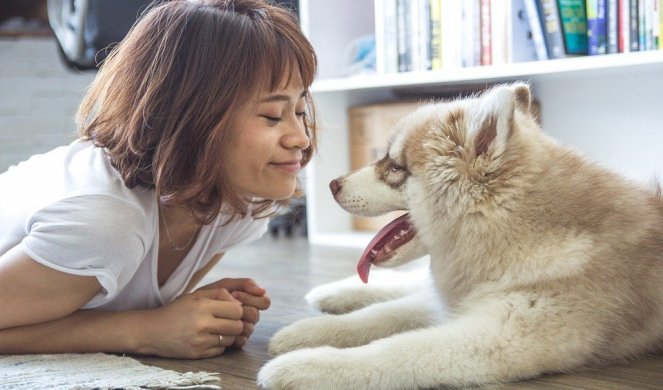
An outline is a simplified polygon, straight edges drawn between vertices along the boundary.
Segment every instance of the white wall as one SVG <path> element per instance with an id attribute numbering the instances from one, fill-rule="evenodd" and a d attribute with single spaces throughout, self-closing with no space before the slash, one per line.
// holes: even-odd
<path id="1" fill-rule="evenodd" d="M 647 66 L 641 66 L 633 71 L 618 69 L 586 72 L 572 75 L 552 76 L 533 83 L 533 88 L 542 105 L 543 128 L 550 134 L 561 142 L 575 147 L 607 166 L 635 179 L 650 180 L 657 174 L 663 180 L 663 64 L 655 64 Z"/>

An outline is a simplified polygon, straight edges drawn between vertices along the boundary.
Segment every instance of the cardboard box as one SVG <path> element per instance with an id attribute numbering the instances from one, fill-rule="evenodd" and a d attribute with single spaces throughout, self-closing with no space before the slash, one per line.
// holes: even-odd
<path id="1" fill-rule="evenodd" d="M 386 155 L 390 133 L 399 120 L 416 109 L 420 103 L 416 101 L 403 101 L 356 106 L 348 109 L 350 139 L 350 164 L 352 170 L 356 170 L 382 158 Z M 392 212 L 379 217 L 369 218 L 353 216 L 352 225 L 354 230 L 369 231 L 377 231 L 391 221 L 405 212 Z"/>

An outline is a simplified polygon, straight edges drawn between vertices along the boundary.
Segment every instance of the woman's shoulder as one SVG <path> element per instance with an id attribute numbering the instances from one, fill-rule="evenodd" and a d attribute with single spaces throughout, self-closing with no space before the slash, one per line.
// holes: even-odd
<path id="1" fill-rule="evenodd" d="M 0 176 L 2 187 L 8 190 L 5 195 L 5 201 L 21 208 L 26 207 L 34 210 L 46 207 L 51 204 L 71 199 L 78 201 L 111 203 L 141 210 L 146 214 L 152 215 L 156 207 L 156 199 L 153 190 L 141 187 L 127 188 L 120 175 L 110 162 L 103 149 L 95 146 L 89 142 L 77 140 L 66 146 L 59 147 L 48 152 L 33 156 L 29 159 L 16 165 Z"/>

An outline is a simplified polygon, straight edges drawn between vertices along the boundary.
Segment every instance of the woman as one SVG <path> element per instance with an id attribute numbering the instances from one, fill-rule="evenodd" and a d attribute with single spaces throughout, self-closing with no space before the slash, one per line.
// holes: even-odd
<path id="1" fill-rule="evenodd" d="M 222 354 L 227 347 L 244 345 L 259 318 L 259 311 L 269 307 L 270 301 L 264 289 L 250 279 L 223 279 L 195 291 L 190 291 L 230 248 L 255 239 L 265 233 L 267 216 L 276 204 L 288 200 L 298 189 L 297 174 L 310 158 L 315 146 L 315 130 L 308 91 L 316 70 L 316 56 L 291 13 L 258 0 L 178 0 L 154 5 L 141 18 L 105 62 L 81 104 L 77 116 L 80 138 L 69 145 L 28 159 L 0 176 L 0 353 L 111 352 L 144 354 L 183 358 L 202 358 Z"/>

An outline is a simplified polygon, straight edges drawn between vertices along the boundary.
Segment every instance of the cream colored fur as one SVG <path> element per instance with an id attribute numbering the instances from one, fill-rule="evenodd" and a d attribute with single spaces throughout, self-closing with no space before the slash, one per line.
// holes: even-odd
<path id="1" fill-rule="evenodd" d="M 323 310 L 350 313 L 305 319 L 283 329 L 271 339 L 270 352 L 280 355 L 262 368 L 257 379 L 260 386 L 271 389 L 405 389 L 499 383 L 630 358 L 661 350 L 663 343 L 663 202 L 658 191 L 643 188 L 599 166 L 545 135 L 530 114 L 530 90 L 525 84 L 499 86 L 479 96 L 451 102 L 426 105 L 399 123 L 385 159 L 339 179 L 342 187 L 335 198 L 349 212 L 370 215 L 406 208 L 417 230 L 417 237 L 384 266 L 398 265 L 429 253 L 431 284 L 417 277 L 412 287 L 390 290 L 368 284 L 361 293 L 357 282 L 346 281 L 317 288 L 308 295 L 311 303 Z"/>

